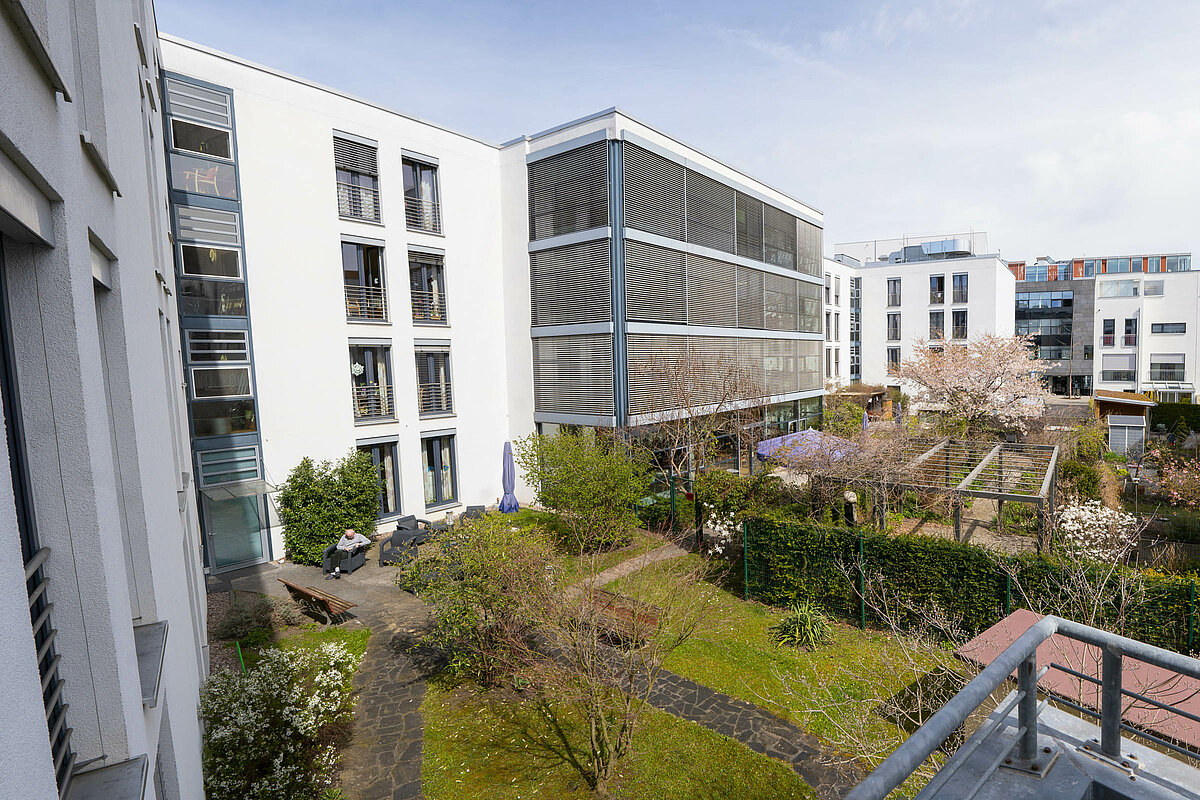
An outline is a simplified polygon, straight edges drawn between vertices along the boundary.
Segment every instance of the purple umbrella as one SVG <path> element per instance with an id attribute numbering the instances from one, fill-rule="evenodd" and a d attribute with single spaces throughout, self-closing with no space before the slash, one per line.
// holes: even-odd
<path id="1" fill-rule="evenodd" d="M 515 482 L 515 470 L 512 453 L 511 443 L 506 441 L 503 448 L 502 469 L 502 487 L 504 492 L 499 505 L 499 510 L 504 513 L 515 513 L 519 508 L 519 504 L 514 494 Z"/>

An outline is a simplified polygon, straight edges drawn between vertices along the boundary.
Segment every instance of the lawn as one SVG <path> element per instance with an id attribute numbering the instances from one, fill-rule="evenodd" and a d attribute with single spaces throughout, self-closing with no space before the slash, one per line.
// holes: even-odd
<path id="1" fill-rule="evenodd" d="M 555 735 L 545 715 L 530 701 L 481 693 L 466 687 L 451 689 L 430 682 L 421 710 L 425 726 L 422 778 L 424 795 L 431 800 L 512 800 L 531 798 L 585 800 L 592 797 L 578 770 L 570 765 L 562 742 Z M 635 736 L 634 750 L 610 788 L 610 796 L 624 800 L 702 800 L 807 800 L 814 797 L 810 788 L 786 764 L 755 753 L 733 740 L 654 709 L 645 709 Z M 566 738 L 576 751 L 585 740 L 582 720 L 565 713 L 560 722 Z"/>
<path id="2" fill-rule="evenodd" d="M 365 652 L 371 631 L 365 627 L 358 628 L 320 627 L 313 623 L 297 627 L 287 628 L 272 634 L 263 629 L 254 632 L 248 641 L 242 642 L 242 655 L 247 669 L 253 668 L 259 661 L 263 650 L 274 647 L 283 650 L 314 649 L 325 643 L 340 643 L 350 652 L 355 654 L 361 658 Z"/>
<path id="3" fill-rule="evenodd" d="M 632 542 L 625 547 L 604 552 L 582 556 L 575 552 L 571 552 L 560 545 L 559 567 L 562 578 L 566 583 L 573 583 L 583 579 L 593 569 L 598 573 L 664 545 L 664 541 L 651 535 L 646 530 L 634 530 Z M 562 530 L 556 514 L 549 512 L 523 508 L 513 516 L 514 523 L 523 527 L 540 526 L 560 543 L 568 535 Z"/>

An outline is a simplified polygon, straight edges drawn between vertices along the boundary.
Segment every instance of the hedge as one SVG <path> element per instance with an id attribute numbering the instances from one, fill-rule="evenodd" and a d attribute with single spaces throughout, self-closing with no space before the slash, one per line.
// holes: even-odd
<path id="1" fill-rule="evenodd" d="M 887 536 L 863 530 L 761 516 L 748 519 L 745 526 L 747 556 L 744 564 L 747 596 L 780 607 L 802 599 L 821 604 L 827 611 L 857 620 L 867 615 L 859 594 L 858 555 L 861 547 L 865 576 L 881 576 L 888 587 L 918 608 L 935 604 L 958 620 L 969 635 L 977 634 L 1022 605 L 1018 584 L 1032 597 L 1048 598 L 1048 606 L 1064 584 L 1065 566 L 1056 559 L 1032 555 L 1003 556 L 973 545 L 925 536 Z M 1200 619 L 1195 602 L 1196 588 L 1190 579 L 1146 573 L 1146 601 L 1127 612 L 1123 634 L 1177 652 L 1192 652 L 1200 635 Z M 1011 585 L 1002 564 L 1006 560 L 1018 576 Z M 1116 612 L 1112 603 L 1105 610 L 1105 619 Z"/>
<path id="2" fill-rule="evenodd" d="M 1164 425 L 1168 432 L 1175 432 L 1180 422 L 1184 428 L 1194 431 L 1200 431 L 1200 404 L 1184 403 L 1160 403 L 1150 409 L 1150 418 L 1151 426 Z"/>

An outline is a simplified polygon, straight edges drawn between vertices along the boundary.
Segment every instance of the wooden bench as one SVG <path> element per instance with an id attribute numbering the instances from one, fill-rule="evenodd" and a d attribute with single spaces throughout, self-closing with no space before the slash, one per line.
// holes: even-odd
<path id="1" fill-rule="evenodd" d="M 314 613 L 325 617 L 327 626 L 334 623 L 335 618 L 340 618 L 357 605 L 348 601 L 313 587 L 304 587 L 279 578 L 279 582 L 284 584 L 293 600 L 305 608 Z"/>
<path id="2" fill-rule="evenodd" d="M 601 589 L 595 592 L 593 604 L 597 613 L 597 625 L 607 633 L 621 640 L 639 643 L 645 639 L 647 634 L 657 628 L 662 611 L 655 606 Z"/>

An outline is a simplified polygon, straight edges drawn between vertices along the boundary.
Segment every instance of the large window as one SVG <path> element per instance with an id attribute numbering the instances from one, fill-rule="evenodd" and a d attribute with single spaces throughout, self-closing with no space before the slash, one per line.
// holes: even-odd
<path id="1" fill-rule="evenodd" d="M 1124 326 L 1124 335 L 1123 342 L 1124 346 L 1136 346 L 1137 342 L 1137 326 L 1138 322 L 1136 318 L 1126 318 Z"/>
<path id="2" fill-rule="evenodd" d="M 1111 347 L 1115 345 L 1115 319 L 1102 319 L 1102 341 L 1101 343 L 1103 347 Z"/>
<path id="3" fill-rule="evenodd" d="M 1186 322 L 1174 322 L 1172 323 L 1151 323 L 1151 334 L 1182 334 L 1186 333 Z"/>
<path id="4" fill-rule="evenodd" d="M 254 403 L 252 398 L 223 400 L 196 400 L 191 405 L 195 437 L 218 436 L 253 432 L 257 430 Z"/>
<path id="5" fill-rule="evenodd" d="M 191 367 L 191 384 L 193 399 L 238 398 L 251 396 L 250 366 L 222 366 Z"/>
<path id="6" fill-rule="evenodd" d="M 889 347 L 886 352 L 887 358 L 887 373 L 890 375 L 899 375 L 900 371 L 900 347 Z"/>
<path id="7" fill-rule="evenodd" d="M 454 503 L 458 500 L 456 468 L 455 434 L 440 434 L 422 439 L 422 450 L 425 504 L 427 509 Z"/>
<path id="8" fill-rule="evenodd" d="M 1033 263 L 1026 266 L 1026 281 L 1046 281 L 1048 277 L 1048 264 L 1044 262 Z"/>
<path id="9" fill-rule="evenodd" d="M 333 140 L 339 215 L 346 218 L 375 222 L 380 222 L 379 174 L 377 148 L 367 143 L 335 136 Z"/>
<path id="10" fill-rule="evenodd" d="M 409 252 L 410 289 L 413 321 L 418 324 L 441 325 L 448 325 L 448 311 L 443 259 L 442 255 L 419 252 Z"/>
<path id="11" fill-rule="evenodd" d="M 929 313 L 929 338 L 932 340 L 942 340 L 944 337 L 944 317 L 945 315 L 943 311 L 934 311 Z"/>
<path id="12" fill-rule="evenodd" d="M 343 241 L 341 247 L 345 298 L 347 319 L 383 322 L 389 320 L 384 275 L 383 248 L 375 245 Z"/>
<path id="13" fill-rule="evenodd" d="M 887 339 L 890 341 L 898 341 L 901 337 L 901 317 L 900 313 L 887 313 Z"/>
<path id="14" fill-rule="evenodd" d="M 952 338 L 957 340 L 966 339 L 968 335 L 968 312 L 964 309 L 960 309 L 952 311 Z"/>
<path id="15" fill-rule="evenodd" d="M 1060 318 L 1034 318 L 1032 319 L 1017 319 L 1016 324 L 1016 334 L 1040 336 L 1053 335 L 1070 335 L 1072 331 L 1072 323 L 1070 319 Z"/>
<path id="16" fill-rule="evenodd" d="M 941 304 L 945 302 L 945 275 L 934 275 L 929 277 L 930 285 L 930 295 L 929 300 L 930 304 Z"/>
<path id="17" fill-rule="evenodd" d="M 171 119 L 172 144 L 175 149 L 188 151 L 222 159 L 232 159 L 230 132 L 181 119 Z"/>
<path id="18" fill-rule="evenodd" d="M 887 306 L 894 307 L 901 305 L 901 278 L 893 278 L 887 280 Z"/>
<path id="19" fill-rule="evenodd" d="M 1127 273 L 1131 272 L 1131 260 L 1128 258 L 1108 258 L 1105 272 L 1109 274 L 1116 273 Z"/>
<path id="20" fill-rule="evenodd" d="M 1136 297 L 1139 293 L 1138 280 L 1114 280 L 1100 282 L 1099 297 Z"/>
<path id="21" fill-rule="evenodd" d="M 1190 271 L 1190 255 L 1182 255 L 1180 256 L 1164 256 L 1165 272 Z"/>
<path id="22" fill-rule="evenodd" d="M 1185 354 L 1179 353 L 1177 354 L 1150 354 L 1150 381 L 1185 381 Z"/>
<path id="23" fill-rule="evenodd" d="M 186 275 L 213 278 L 241 279 L 240 251 L 236 249 L 194 244 L 181 244 L 180 249 L 180 262 L 182 271 Z"/>
<path id="24" fill-rule="evenodd" d="M 351 345 L 349 349 L 353 407 L 356 422 L 395 418 L 393 383 L 391 378 L 390 345 Z"/>
<path id="25" fill-rule="evenodd" d="M 1017 311 L 1058 308 L 1071 308 L 1073 304 L 1073 291 L 1065 291 L 1037 292 L 1018 292 L 1015 296 Z"/>
<path id="26" fill-rule="evenodd" d="M 964 303 L 968 302 L 968 274 L 956 274 L 952 276 L 953 288 L 952 303 Z"/>
<path id="27" fill-rule="evenodd" d="M 189 279 L 181 279 L 180 284 L 180 313 L 185 315 L 246 317 L 246 291 L 244 283 L 225 281 Z"/>
<path id="28" fill-rule="evenodd" d="M 442 229 L 437 166 L 408 158 L 403 160 L 403 171 L 406 221 L 408 229 L 436 233 L 440 233 Z"/>
<path id="29" fill-rule="evenodd" d="M 380 475 L 381 487 L 379 498 L 379 518 L 397 515 L 400 511 L 399 472 L 396 441 L 364 444 L 359 444 L 358 450 L 368 453 Z"/>
<path id="30" fill-rule="evenodd" d="M 1099 260 L 1095 259 L 1088 259 L 1083 261 L 1083 277 L 1094 277 L 1098 271 Z"/>
<path id="31" fill-rule="evenodd" d="M 1147 297 L 1163 296 L 1164 292 L 1164 280 L 1146 280 L 1143 284 L 1143 295 Z"/>
<path id="32" fill-rule="evenodd" d="M 415 358 L 418 388 L 419 412 L 421 416 L 453 414 L 453 398 L 450 367 L 450 355 L 447 348 L 427 351 L 416 351 Z"/>

